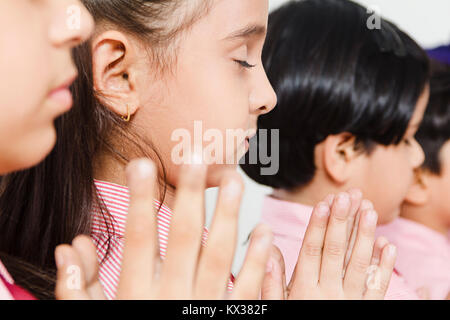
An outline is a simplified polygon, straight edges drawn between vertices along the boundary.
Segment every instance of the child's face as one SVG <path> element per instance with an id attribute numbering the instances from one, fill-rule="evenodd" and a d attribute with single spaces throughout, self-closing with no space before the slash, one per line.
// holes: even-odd
<path id="1" fill-rule="evenodd" d="M 146 131 L 158 150 L 168 171 L 168 181 L 173 184 L 178 167 L 171 156 L 172 150 L 181 140 L 171 141 L 172 134 L 178 129 L 187 129 L 194 145 L 194 121 L 201 121 L 203 134 L 207 129 L 217 129 L 225 139 L 227 129 L 253 130 L 250 135 L 256 134 L 257 117 L 272 110 L 276 104 L 276 96 L 267 78 L 261 62 L 261 58 L 268 18 L 268 0 L 216 0 L 207 15 L 194 24 L 181 38 L 177 52 L 175 66 L 172 73 L 168 72 L 159 83 L 155 83 L 152 70 L 148 70 L 147 80 L 138 81 L 146 86 L 140 93 L 140 100 L 145 102 L 135 119 L 139 125 L 145 127 Z M 235 142 L 235 146 L 223 154 L 223 161 L 233 153 L 236 160 L 245 153 L 247 147 L 244 135 Z M 213 164 L 210 168 L 209 186 L 217 185 L 223 170 L 228 167 L 235 168 L 237 160 L 230 166 Z M 208 146 L 210 142 L 203 141 L 203 147 Z M 223 150 L 227 149 L 226 141 L 223 141 Z M 254 67 L 242 66 L 246 62 Z"/>
<path id="2" fill-rule="evenodd" d="M 75 78 L 77 72 L 71 60 L 70 49 L 84 40 L 90 35 L 93 25 L 92 19 L 78 1 L 70 0 L 16 0 L 12 1 L 0 1 L 0 68 L 2 75 L 0 82 L 0 174 L 28 167 L 36 164 L 46 156 L 54 145 L 56 137 L 53 120 L 71 107 L 71 96 L 67 88 Z"/>
<path id="3" fill-rule="evenodd" d="M 361 188 L 366 198 L 372 201 L 379 215 L 379 224 L 389 223 L 400 214 L 401 205 L 405 198 L 411 185 L 414 181 L 414 170 L 422 165 L 424 158 L 424 154 L 422 149 L 414 137 L 422 120 L 429 98 L 429 89 L 427 88 L 418 101 L 415 112 L 411 120 L 403 141 L 398 145 L 384 146 L 378 145 L 371 154 L 360 157 L 359 172 L 355 172 L 353 185 Z"/>

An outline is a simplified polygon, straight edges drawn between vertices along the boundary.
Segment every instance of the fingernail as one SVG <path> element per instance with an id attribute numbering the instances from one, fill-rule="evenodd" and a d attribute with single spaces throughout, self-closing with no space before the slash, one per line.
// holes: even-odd
<path id="1" fill-rule="evenodd" d="M 253 240 L 258 247 L 261 248 L 265 248 L 269 247 L 272 244 L 273 238 L 272 232 L 270 228 L 264 224 L 259 226 L 257 230 L 253 235 Z"/>
<path id="2" fill-rule="evenodd" d="M 374 208 L 372 202 L 368 200 L 364 199 L 361 204 L 361 210 L 369 210 Z"/>
<path id="3" fill-rule="evenodd" d="M 329 206 L 324 203 L 320 203 L 318 206 L 317 211 L 317 215 L 319 218 L 323 218 L 327 216 L 328 216 L 329 212 Z"/>
<path id="4" fill-rule="evenodd" d="M 370 227 L 376 225 L 378 217 L 377 213 L 373 210 L 369 210 L 368 212 L 367 210 L 365 217 L 365 221 L 366 225 Z"/>
<path id="5" fill-rule="evenodd" d="M 349 205 L 350 203 L 350 199 L 348 194 L 346 193 L 342 193 L 338 195 L 338 197 L 337 202 L 340 207 L 345 207 Z"/>
<path id="6" fill-rule="evenodd" d="M 273 269 L 274 265 L 273 261 L 270 257 L 269 259 L 266 266 L 266 273 L 271 273 Z"/>
<path id="7" fill-rule="evenodd" d="M 203 156 L 202 154 L 198 152 L 193 152 L 191 156 L 190 163 L 192 165 L 202 165 L 204 161 L 203 160 Z"/>
<path id="8" fill-rule="evenodd" d="M 260 247 L 269 247 L 272 243 L 272 238 L 273 238 L 271 234 L 265 234 L 262 236 L 258 236 L 256 239 L 256 241 Z"/>
<path id="9" fill-rule="evenodd" d="M 362 190 L 357 189 L 353 189 L 351 190 L 352 198 L 355 199 L 362 198 L 362 194 L 363 195 L 361 191 Z"/>
<path id="10" fill-rule="evenodd" d="M 202 153 L 192 153 L 190 158 L 190 162 L 188 163 L 187 170 L 190 174 L 191 178 L 197 180 L 203 180 L 207 172 L 207 167 L 204 162 Z"/>
<path id="11" fill-rule="evenodd" d="M 242 184 L 237 181 L 233 179 L 226 184 L 223 189 L 224 194 L 227 198 L 231 198 L 233 199 L 241 195 L 243 191 L 243 189 Z"/>
<path id="12" fill-rule="evenodd" d="M 136 184 L 143 180 L 151 178 L 155 175 L 156 170 L 154 164 L 150 160 L 144 159 L 138 159 L 140 160 L 135 160 L 130 163 L 127 168 L 127 177 L 128 185 L 132 187 L 136 186 Z"/>
<path id="13" fill-rule="evenodd" d="M 154 174 L 154 167 L 153 163 L 147 160 L 139 160 L 136 164 L 136 173 L 138 174 L 140 179 L 146 179 L 152 177 Z"/>
<path id="14" fill-rule="evenodd" d="M 388 256 L 391 257 L 395 257 L 396 255 L 397 250 L 395 246 L 393 244 L 389 244 L 387 250 L 388 248 Z"/>
<path id="15" fill-rule="evenodd" d="M 64 256 L 59 247 L 58 246 L 55 250 L 55 260 L 57 267 L 58 268 L 62 268 L 64 266 L 64 262 L 65 262 Z"/>

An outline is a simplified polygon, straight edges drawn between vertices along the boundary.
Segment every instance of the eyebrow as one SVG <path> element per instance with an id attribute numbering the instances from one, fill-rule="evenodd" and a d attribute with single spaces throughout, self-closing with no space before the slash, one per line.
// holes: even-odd
<path id="1" fill-rule="evenodd" d="M 267 30 L 265 26 L 261 25 L 252 24 L 233 32 L 228 36 L 223 39 L 223 40 L 230 41 L 244 38 L 245 39 L 256 36 L 260 36 L 265 34 Z"/>

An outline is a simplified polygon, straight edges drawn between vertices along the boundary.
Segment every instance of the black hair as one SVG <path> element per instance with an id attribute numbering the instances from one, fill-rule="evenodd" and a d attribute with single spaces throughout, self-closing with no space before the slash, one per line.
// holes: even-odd
<path id="1" fill-rule="evenodd" d="M 414 111 L 418 100 L 429 81 L 429 61 L 427 55 L 411 38 L 392 23 L 374 15 L 358 4 L 344 0 L 305 0 L 301 1 L 291 1 L 270 14 L 267 39 L 263 52 L 263 62 L 270 81 L 278 97 L 278 105 L 271 113 L 258 117 L 259 129 L 279 129 L 279 171 L 274 175 L 261 175 L 261 162 L 251 165 L 247 160 L 241 167 L 252 179 L 264 185 L 288 190 L 300 187 L 310 182 L 315 175 L 314 148 L 329 136 L 346 132 L 356 137 L 356 147 L 369 153 L 376 144 L 388 145 L 401 143 Z M 369 24 L 371 16 L 379 21 L 379 28 Z M 267 147 L 271 151 L 270 140 Z"/>
<path id="2" fill-rule="evenodd" d="M 446 65 L 433 60 L 432 65 L 432 75 L 430 83 L 430 100 L 421 125 L 417 133 L 416 138 L 421 145 L 425 153 L 426 158 L 422 166 L 422 168 L 434 174 L 441 175 L 441 169 L 440 152 L 442 147 L 450 138 L 450 65 Z"/>

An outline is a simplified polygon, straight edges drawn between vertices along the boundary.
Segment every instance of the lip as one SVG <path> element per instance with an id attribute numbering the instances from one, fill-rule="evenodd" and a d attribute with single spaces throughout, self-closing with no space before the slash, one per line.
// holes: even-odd
<path id="1" fill-rule="evenodd" d="M 249 128 L 248 133 L 245 139 L 245 147 L 247 151 L 249 149 L 250 141 L 255 135 L 256 135 L 257 131 L 256 129 L 250 129 Z"/>
<path id="2" fill-rule="evenodd" d="M 70 89 L 70 87 L 73 83 L 77 77 L 77 73 L 74 73 L 70 76 L 66 77 L 64 81 L 63 80 L 59 86 L 52 90 L 51 90 L 48 96 L 51 101 L 60 108 L 62 112 L 68 111 L 72 107 L 73 101 L 72 95 Z"/>
<path id="3" fill-rule="evenodd" d="M 249 140 L 253 138 L 255 135 L 256 137 L 257 131 L 257 129 L 249 129 L 248 132 L 246 139 Z"/>

